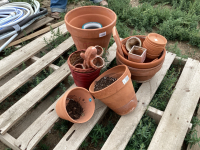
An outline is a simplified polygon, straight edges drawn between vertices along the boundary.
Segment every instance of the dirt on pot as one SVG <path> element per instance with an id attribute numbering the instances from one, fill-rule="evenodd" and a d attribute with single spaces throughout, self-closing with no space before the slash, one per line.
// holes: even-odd
<path id="1" fill-rule="evenodd" d="M 66 98 L 70 100 L 69 101 L 66 107 L 66 109 L 70 117 L 75 120 L 80 118 L 83 113 L 83 109 L 81 105 L 78 103 L 80 102 L 78 102 L 73 99 Z"/>
<path id="2" fill-rule="evenodd" d="M 96 84 L 94 88 L 94 91 L 98 91 L 103 89 L 115 82 L 117 79 L 118 78 L 115 78 L 106 76 L 100 79 L 100 80 L 96 82 Z"/>

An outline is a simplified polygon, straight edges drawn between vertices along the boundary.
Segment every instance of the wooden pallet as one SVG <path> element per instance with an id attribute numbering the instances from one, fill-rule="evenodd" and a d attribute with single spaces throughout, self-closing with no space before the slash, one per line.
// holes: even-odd
<path id="1" fill-rule="evenodd" d="M 48 132 L 59 118 L 55 111 L 56 102 L 55 102 L 33 121 L 31 125 L 26 128 L 17 138 L 8 133 L 9 129 L 19 122 L 20 119 L 26 115 L 31 109 L 38 102 L 54 88 L 58 84 L 67 77 L 71 73 L 66 62 L 60 67 L 53 65 L 52 62 L 69 49 L 74 44 L 72 38 L 70 37 L 54 49 L 49 52 L 41 58 L 35 56 L 46 44 L 43 39 L 49 40 L 52 34 L 48 32 L 0 61 L 0 79 L 7 75 L 15 68 L 27 60 L 31 60 L 32 64 L 4 84 L 0 88 L 0 103 L 8 97 L 14 92 L 42 70 L 45 68 L 49 67 L 55 70 L 55 71 L 34 88 L 0 116 L 0 140 L 14 150 L 31 150 Z M 199 61 L 189 59 L 182 61 L 184 68 L 165 111 L 163 112 L 152 107 L 148 107 L 150 102 L 172 63 L 176 63 L 180 60 L 175 56 L 177 55 L 167 52 L 165 60 L 161 69 L 150 81 L 142 84 L 136 94 L 138 101 L 138 105 L 134 111 L 127 115 L 121 117 L 106 141 L 102 148 L 104 150 L 120 150 L 124 149 L 135 130 L 141 118 L 148 108 L 148 115 L 156 120 L 159 124 L 157 129 L 148 149 L 159 150 L 168 149 L 176 150 L 181 148 L 184 138 L 187 132 L 191 127 L 191 120 L 200 96 L 198 89 L 194 87 L 200 87 L 200 66 Z M 108 109 L 102 102 L 96 99 L 95 102 L 95 112 L 92 118 L 88 122 L 81 124 L 73 124 L 73 125 L 54 148 L 54 150 L 71 150 L 78 149 L 81 144 L 95 125 L 104 115 Z M 108 50 L 106 66 L 116 57 L 116 44 L 114 43 Z M 66 35 L 67 31 L 65 26 L 63 23 L 59 28 L 62 33 Z M 76 87 L 73 84 L 69 89 Z M 127 128 L 123 128 L 125 124 Z M 54 31 L 58 30 L 57 27 Z"/>

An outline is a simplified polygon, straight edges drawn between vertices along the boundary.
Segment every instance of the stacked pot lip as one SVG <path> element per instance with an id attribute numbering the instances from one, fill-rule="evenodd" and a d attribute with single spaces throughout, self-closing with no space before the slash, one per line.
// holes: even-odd
<path id="1" fill-rule="evenodd" d="M 137 81 L 139 82 L 143 82 L 147 81 L 153 77 L 160 69 L 161 68 L 165 58 L 166 53 L 166 49 L 164 47 L 163 49 L 156 59 L 153 60 L 150 58 L 152 60 L 151 62 L 147 62 L 141 63 L 133 62 L 129 60 L 125 57 L 121 56 L 119 52 L 117 50 L 116 56 L 118 66 L 119 65 L 127 65 L 131 73 L 132 77 L 132 79 Z M 145 40 L 146 36 L 142 35 L 134 35 L 139 38 L 140 38 L 142 44 L 142 46 Z M 126 43 L 126 41 L 131 37 L 128 37 L 122 40 L 122 44 Z M 149 59 L 149 57 L 147 54 L 147 59 Z M 122 47 L 123 49 L 123 46 Z"/>
<path id="2" fill-rule="evenodd" d="M 152 58 L 150 59 L 154 59 L 158 57 L 159 57 L 159 56 L 165 47 L 167 43 L 167 42 L 166 38 L 159 34 L 155 33 L 150 33 L 146 38 L 143 43 L 143 47 L 147 49 L 147 57 Z"/>

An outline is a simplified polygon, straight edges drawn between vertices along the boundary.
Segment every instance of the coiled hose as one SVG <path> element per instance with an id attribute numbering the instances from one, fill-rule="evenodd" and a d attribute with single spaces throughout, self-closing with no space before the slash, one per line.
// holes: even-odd
<path id="1" fill-rule="evenodd" d="M 32 7 L 29 3 L 21 2 L 15 2 L 6 4 L 0 7 L 0 40 L 7 38 L 11 36 L 11 38 L 0 47 L 0 52 L 14 39 L 15 39 L 21 30 L 23 30 L 31 24 L 37 19 L 47 14 L 47 10 L 43 8 L 40 8 L 40 4 L 37 0 L 33 0 L 33 9 Z"/>

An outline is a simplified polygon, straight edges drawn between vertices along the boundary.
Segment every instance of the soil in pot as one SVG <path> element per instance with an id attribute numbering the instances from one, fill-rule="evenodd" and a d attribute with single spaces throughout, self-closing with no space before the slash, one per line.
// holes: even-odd
<path id="1" fill-rule="evenodd" d="M 118 78 L 115 78 L 106 76 L 100 79 L 100 80 L 96 82 L 94 89 L 94 91 L 98 91 L 103 89 L 115 82 L 117 79 Z"/>
<path id="2" fill-rule="evenodd" d="M 83 113 L 83 109 L 81 105 L 76 101 L 74 99 L 70 99 L 66 107 L 66 109 L 70 117 L 75 120 L 80 118 Z M 69 99 L 68 97 L 67 99 Z M 84 99 L 83 100 L 84 102 Z"/>

